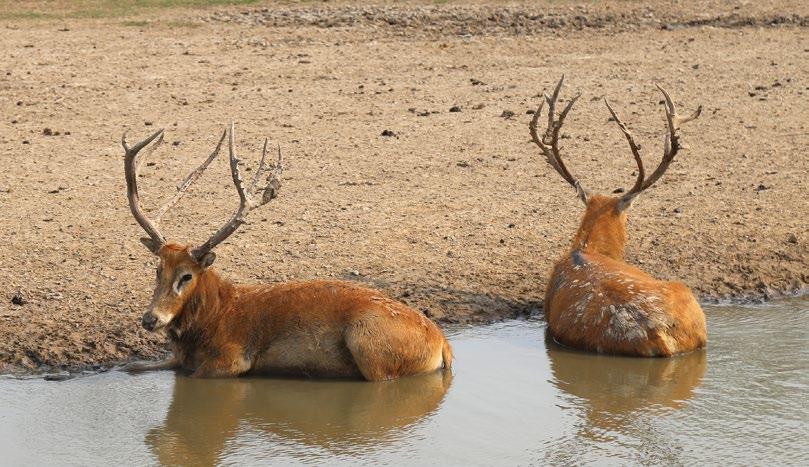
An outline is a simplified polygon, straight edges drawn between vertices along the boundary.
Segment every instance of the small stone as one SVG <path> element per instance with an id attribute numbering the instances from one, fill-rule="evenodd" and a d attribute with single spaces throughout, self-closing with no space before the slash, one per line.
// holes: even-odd
<path id="1" fill-rule="evenodd" d="M 682 211 L 683 210 L 679 207 L 677 207 L 673 209 L 673 212 L 676 213 L 681 213 Z"/>
<path id="2" fill-rule="evenodd" d="M 505 119 L 510 119 L 515 116 L 515 112 L 509 110 L 505 110 L 501 113 L 500 117 L 501 117 Z"/>
<path id="3" fill-rule="evenodd" d="M 470 164 L 468 161 L 462 160 L 463 161 L 459 161 L 455 164 L 459 167 L 463 167 L 465 168 L 470 166 Z"/>
<path id="4" fill-rule="evenodd" d="M 17 292 L 12 296 L 11 301 L 12 304 L 19 306 L 25 305 L 28 301 L 23 297 L 21 293 Z"/>
<path id="5" fill-rule="evenodd" d="M 47 136 L 51 136 L 53 135 L 53 131 L 51 128 L 47 128 L 47 127 L 43 129 L 43 135 Z"/>
<path id="6" fill-rule="evenodd" d="M 485 108 L 485 104 L 481 103 L 479 103 L 472 107 L 473 110 L 479 110 Z"/>
<path id="7" fill-rule="evenodd" d="M 381 133 L 381 136 L 386 137 L 395 137 L 397 136 L 392 130 L 386 129 Z"/>
<path id="8" fill-rule="evenodd" d="M 47 381 L 63 381 L 67 380 L 71 378 L 71 374 L 63 371 L 63 372 L 48 374 L 44 375 L 43 379 Z"/>
<path id="9" fill-rule="evenodd" d="M 461 112 L 462 110 L 460 106 L 454 106 L 449 109 L 449 112 L 456 113 Z"/>
<path id="10" fill-rule="evenodd" d="M 787 241 L 789 243 L 796 244 L 798 243 L 798 239 L 796 235 L 794 233 L 790 233 L 788 236 Z"/>

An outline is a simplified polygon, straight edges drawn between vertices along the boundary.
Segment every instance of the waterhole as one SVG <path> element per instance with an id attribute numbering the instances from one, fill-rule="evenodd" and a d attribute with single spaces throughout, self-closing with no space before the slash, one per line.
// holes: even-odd
<path id="1" fill-rule="evenodd" d="M 710 340 L 708 349 L 672 359 L 640 359 L 590 355 L 561 348 L 546 338 L 542 320 L 522 320 L 450 330 L 449 334 L 457 357 L 453 374 L 437 373 L 382 383 L 249 378 L 225 380 L 194 380 L 168 371 L 134 376 L 115 371 L 60 382 L 0 378 L 0 463 L 7 465 L 280 464 L 360 464 L 465 465 L 520 464 L 803 464 L 809 459 L 809 299 L 797 299 L 759 306 L 706 307 Z"/>

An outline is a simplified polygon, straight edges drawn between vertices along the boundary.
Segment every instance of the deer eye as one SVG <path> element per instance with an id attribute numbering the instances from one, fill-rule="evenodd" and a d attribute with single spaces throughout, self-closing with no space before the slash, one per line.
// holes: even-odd
<path id="1" fill-rule="evenodd" d="M 192 280 L 193 276 L 189 273 L 185 273 L 178 279 L 175 285 L 175 292 L 179 294 L 181 290 L 188 282 Z"/>

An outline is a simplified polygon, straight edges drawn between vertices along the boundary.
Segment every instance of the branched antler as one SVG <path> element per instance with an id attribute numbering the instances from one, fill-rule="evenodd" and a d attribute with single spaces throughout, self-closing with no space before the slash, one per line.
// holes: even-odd
<path id="1" fill-rule="evenodd" d="M 564 79 L 562 75 L 551 96 L 543 93 L 544 101 L 540 104 L 529 125 L 530 133 L 533 141 L 540 149 L 549 164 L 572 186 L 576 189 L 584 200 L 586 191 L 581 184 L 570 172 L 565 165 L 562 159 L 558 142 L 561 128 L 565 119 L 580 95 L 574 96 L 556 118 L 556 105 Z M 544 106 L 547 101 L 548 107 L 548 125 L 541 137 L 538 133 L 538 123 Z"/>
<path id="2" fill-rule="evenodd" d="M 242 224 L 246 223 L 246 215 L 252 210 L 266 204 L 277 196 L 280 185 L 280 181 L 283 170 L 281 150 L 279 145 L 277 161 L 264 186 L 259 185 L 260 180 L 266 169 L 265 164 L 268 141 L 265 139 L 260 163 L 253 181 L 248 189 L 245 188 L 239 165 L 239 160 L 235 154 L 234 131 L 234 124 L 230 123 L 228 145 L 232 178 L 240 199 L 239 207 L 227 223 L 220 227 L 205 243 L 191 251 L 194 257 L 201 258 L 238 229 Z"/>
<path id="3" fill-rule="evenodd" d="M 656 82 L 656 87 L 660 90 L 664 97 L 668 133 L 665 135 L 663 157 L 659 165 L 650 176 L 646 179 L 640 152 L 640 146 L 636 145 L 631 133 L 617 115 L 605 98 L 605 102 L 616 123 L 624 134 L 629 144 L 638 167 L 638 175 L 634 185 L 622 198 L 626 199 L 634 196 L 652 186 L 666 171 L 681 147 L 677 131 L 681 125 L 699 117 L 702 110 L 701 104 L 691 116 L 683 117 L 678 115 L 674 104 L 668 93 Z"/>

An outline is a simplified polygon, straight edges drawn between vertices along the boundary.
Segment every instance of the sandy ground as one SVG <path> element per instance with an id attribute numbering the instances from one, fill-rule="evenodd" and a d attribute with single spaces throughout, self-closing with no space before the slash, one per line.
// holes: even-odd
<path id="1" fill-rule="evenodd" d="M 153 10 L 137 18 L 38 20 L 0 18 L 0 372 L 102 366 L 134 358 L 154 358 L 165 352 L 163 335 L 149 335 L 138 323 L 151 294 L 155 262 L 137 240 L 142 233 L 127 209 L 120 142 L 124 129 L 135 140 L 165 126 L 167 142 L 144 167 L 141 185 L 146 206 L 156 207 L 172 194 L 174 184 L 212 149 L 225 123 L 234 119 L 241 153 L 255 162 L 263 135 L 282 145 L 288 165 L 280 198 L 251 215 L 252 222 L 218 248 L 218 267 L 234 280 L 271 282 L 315 278 L 342 278 L 378 287 L 444 323 L 489 321 L 539 311 L 551 263 L 565 250 L 583 210 L 573 192 L 540 158 L 528 135 L 527 124 L 540 92 L 566 73 L 565 96 L 583 93 L 564 130 L 568 164 L 587 186 L 605 192 L 633 183 L 631 155 L 599 98 L 607 95 L 645 146 L 648 166 L 656 163 L 662 150 L 663 114 L 653 82 L 664 83 L 684 111 L 704 105 L 704 116 L 682 130 L 687 147 L 663 179 L 633 206 L 627 259 L 664 279 L 682 279 L 705 300 L 770 298 L 807 287 L 809 88 L 809 7 L 800 1 L 664 2 L 648 8 L 634 2 L 580 4 L 573 2 L 402 4 L 312 3 L 191 10 Z M 204 240 L 235 208 L 237 200 L 224 160 L 219 160 L 166 220 L 163 229 L 172 239 L 189 243 Z"/>

